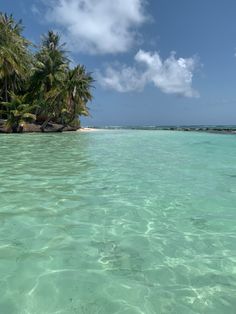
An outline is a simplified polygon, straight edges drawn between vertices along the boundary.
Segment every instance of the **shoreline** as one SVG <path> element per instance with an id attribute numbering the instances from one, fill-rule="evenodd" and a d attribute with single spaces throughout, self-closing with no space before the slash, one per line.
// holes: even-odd
<path id="1" fill-rule="evenodd" d="M 138 126 L 122 127 L 116 126 L 94 127 L 95 126 L 87 127 L 76 127 L 49 122 L 47 126 L 43 130 L 41 124 L 33 123 L 27 123 L 19 126 L 15 132 L 9 130 L 5 125 L 5 120 L 0 119 L 0 134 L 12 134 L 17 133 L 15 134 L 24 133 L 51 133 L 76 132 L 95 132 L 103 130 L 133 130 L 140 131 L 138 130 L 155 131 L 168 131 L 189 132 L 208 133 L 223 134 L 227 134 L 236 135 L 236 126 L 228 126 L 230 127 L 224 126 L 161 126 L 163 127 L 155 126 Z"/>
<path id="2" fill-rule="evenodd" d="M 83 127 L 80 128 L 76 131 L 81 132 L 95 132 L 99 131 L 99 129 L 97 128 Z M 101 130 L 103 129 L 100 129 L 100 131 Z"/>
<path id="3" fill-rule="evenodd" d="M 194 127 L 184 127 L 186 126 L 180 127 L 134 127 L 130 126 L 132 127 L 99 127 L 95 128 L 93 127 L 90 129 L 99 130 L 134 130 L 138 131 L 142 130 L 151 131 L 169 131 L 188 132 L 211 133 L 224 134 L 236 134 L 236 126 L 234 127 L 223 127 L 218 126 Z"/>

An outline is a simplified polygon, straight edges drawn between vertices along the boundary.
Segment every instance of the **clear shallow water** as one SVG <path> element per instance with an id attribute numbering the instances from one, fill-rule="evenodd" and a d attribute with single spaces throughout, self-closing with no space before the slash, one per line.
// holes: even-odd
<path id="1" fill-rule="evenodd" d="M 161 313 L 185 314 L 198 313 L 235 313 L 236 305 L 236 137 L 223 135 L 160 131 L 132 131 L 115 130 L 84 133 L 0 135 L 0 313 L 8 314 L 21 313 L 46 314 L 57 313 L 144 314 Z"/>

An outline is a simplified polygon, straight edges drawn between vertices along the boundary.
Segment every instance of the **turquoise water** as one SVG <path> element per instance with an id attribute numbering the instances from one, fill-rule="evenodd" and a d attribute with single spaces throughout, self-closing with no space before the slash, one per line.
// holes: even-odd
<path id="1" fill-rule="evenodd" d="M 0 135 L 0 313 L 9 314 L 89 313 L 112 314 L 171 313 L 175 314 L 210 313 L 236 313 L 236 136 L 226 135 L 162 131 L 138 131 L 111 130 L 84 133 Z"/>

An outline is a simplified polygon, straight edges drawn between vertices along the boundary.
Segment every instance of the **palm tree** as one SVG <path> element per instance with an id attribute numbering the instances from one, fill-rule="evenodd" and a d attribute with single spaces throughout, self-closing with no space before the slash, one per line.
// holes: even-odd
<path id="1" fill-rule="evenodd" d="M 35 106 L 29 105 L 31 104 L 26 103 L 26 97 L 25 95 L 21 96 L 18 96 L 12 93 L 10 96 L 11 96 L 11 101 L 9 102 L 2 102 L 1 104 L 3 109 L 4 107 L 7 112 L 8 116 L 6 123 L 7 130 L 14 133 L 19 132 L 22 130 L 24 124 L 28 122 L 32 122 L 36 120 L 36 116 L 33 112 L 35 111 Z"/>
<path id="2" fill-rule="evenodd" d="M 86 72 L 85 67 L 79 65 L 72 69 L 69 68 L 69 61 L 64 50 L 64 44 L 60 44 L 60 36 L 49 30 L 48 35 L 43 37 L 41 49 L 36 55 L 36 60 L 34 72 L 31 78 L 31 94 L 33 99 L 37 99 L 38 104 L 40 104 L 40 108 L 37 113 L 37 121 L 42 122 L 43 120 L 42 129 L 43 131 L 50 120 L 54 122 L 65 124 L 79 124 L 79 115 L 88 115 L 87 102 L 92 99 L 91 88 L 93 81 L 91 74 Z"/>
<path id="3" fill-rule="evenodd" d="M 33 55 L 29 50 L 30 42 L 25 39 L 22 35 L 23 28 L 21 22 L 15 22 L 12 16 L 0 13 L 0 118 L 7 120 L 8 127 L 13 131 L 18 131 L 20 124 L 29 121 L 35 121 L 41 125 L 42 132 L 49 122 L 57 123 L 63 125 L 62 129 L 67 125 L 71 125 L 79 127 L 79 115 L 89 115 L 87 104 L 92 99 L 91 88 L 94 81 L 90 73 L 87 73 L 84 66 L 79 65 L 74 68 L 70 68 L 70 61 L 64 48 L 65 45 L 60 43 L 60 37 L 57 33 L 50 31 L 43 37 L 41 45 L 38 51 Z"/>
<path id="4" fill-rule="evenodd" d="M 64 112 L 67 112 L 68 119 L 67 123 L 69 124 L 79 122 L 79 116 L 82 115 L 88 116 L 89 114 L 87 103 L 92 100 L 91 88 L 94 81 L 90 73 L 87 73 L 84 66 L 78 65 L 74 69 L 70 69 L 67 74 L 67 76 L 64 85 L 64 93 L 65 103 Z"/>
<path id="5" fill-rule="evenodd" d="M 7 102 L 9 99 L 10 93 L 19 91 L 29 72 L 31 57 L 28 49 L 30 42 L 24 38 L 21 34 L 23 29 L 21 22 L 16 23 L 11 15 L 9 16 L 5 14 L 0 13 L 0 77 L 1 88 L 0 89 L 0 96 L 2 100 Z"/>
<path id="6" fill-rule="evenodd" d="M 62 83 L 66 77 L 66 73 L 68 69 L 69 61 L 65 55 L 65 53 L 62 49 L 63 45 L 59 44 L 60 39 L 59 35 L 49 31 L 47 35 L 43 37 L 42 43 L 40 51 L 36 54 L 35 59 L 35 65 L 33 69 L 33 75 L 31 76 L 30 83 L 29 94 L 34 102 L 36 98 L 40 104 L 40 108 L 37 113 L 37 119 L 45 121 L 45 125 L 55 116 L 60 102 L 58 98 L 58 93 L 56 92 L 61 90 Z"/>

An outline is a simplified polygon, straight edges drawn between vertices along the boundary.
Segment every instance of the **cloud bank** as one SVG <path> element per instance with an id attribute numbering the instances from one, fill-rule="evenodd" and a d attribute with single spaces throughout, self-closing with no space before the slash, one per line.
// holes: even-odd
<path id="1" fill-rule="evenodd" d="M 144 10 L 144 5 L 146 0 L 87 0 L 48 0 L 44 2 L 47 8 L 46 17 L 47 21 L 55 24 L 63 28 L 64 35 L 68 40 L 72 49 L 76 51 L 85 51 L 93 54 L 97 53 L 101 54 L 126 52 L 133 45 L 137 38 L 137 28 L 143 24 L 147 19 Z"/>
<path id="2" fill-rule="evenodd" d="M 97 79 L 99 84 L 105 88 L 115 90 L 119 92 L 142 91 L 147 84 L 152 83 L 163 92 L 167 94 L 174 94 L 186 97 L 198 97 L 199 95 L 197 91 L 192 88 L 192 82 L 194 73 L 198 65 L 198 61 L 195 57 L 187 58 L 177 58 L 173 52 L 166 60 L 162 60 L 158 52 L 153 53 L 141 50 L 134 56 L 135 64 L 133 67 L 122 65 L 108 66 L 102 74 L 99 70 L 97 73 Z"/>

